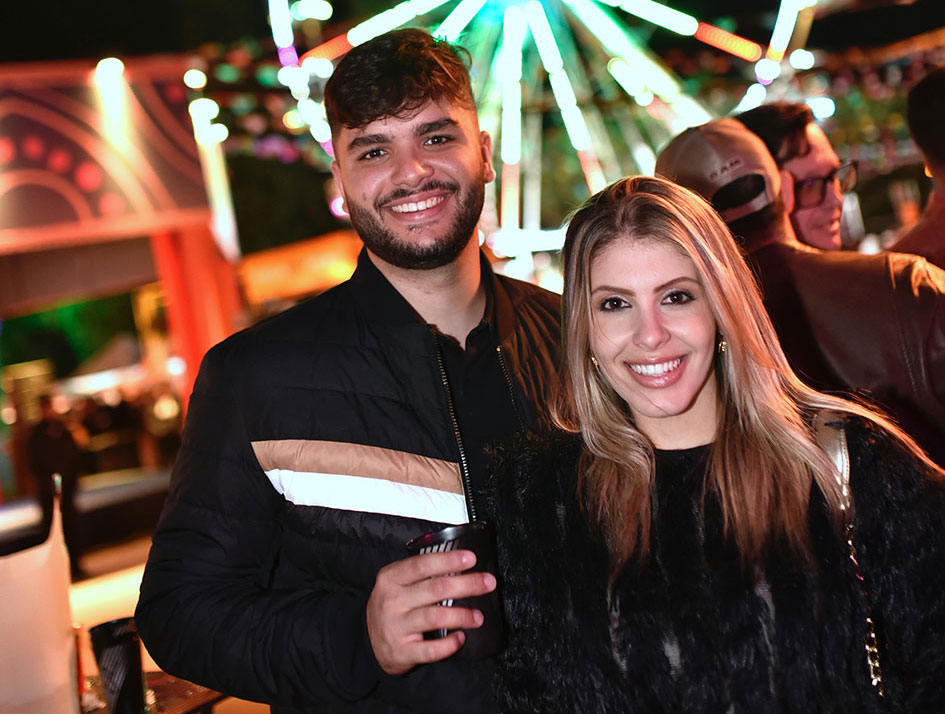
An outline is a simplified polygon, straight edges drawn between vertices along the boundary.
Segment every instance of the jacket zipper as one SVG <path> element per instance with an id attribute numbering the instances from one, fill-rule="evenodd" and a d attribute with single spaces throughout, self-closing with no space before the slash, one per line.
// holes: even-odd
<path id="1" fill-rule="evenodd" d="M 501 370 L 506 382 L 508 389 L 511 403 L 522 428 L 526 428 L 527 424 L 515 394 L 513 383 L 507 365 L 501 345 L 496 345 L 496 351 Z"/>
<path id="2" fill-rule="evenodd" d="M 461 433 L 456 415 L 450 386 L 444 364 L 436 330 L 432 329 L 436 360 L 439 370 L 442 384 L 446 395 L 449 417 L 458 450 L 461 482 L 466 503 L 468 517 L 470 522 L 478 520 L 474 502 L 473 503 L 471 478 L 468 461 Z"/>

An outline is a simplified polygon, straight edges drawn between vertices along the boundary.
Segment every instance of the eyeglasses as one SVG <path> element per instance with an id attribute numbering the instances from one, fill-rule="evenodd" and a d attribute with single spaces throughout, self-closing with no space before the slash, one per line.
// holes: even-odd
<path id="1" fill-rule="evenodd" d="M 839 166 L 824 177 L 803 179 L 794 182 L 794 190 L 796 206 L 802 208 L 810 208 L 818 206 L 824 201 L 828 183 L 837 185 L 841 193 L 846 193 L 852 190 L 857 182 L 857 161 L 850 161 Z"/>

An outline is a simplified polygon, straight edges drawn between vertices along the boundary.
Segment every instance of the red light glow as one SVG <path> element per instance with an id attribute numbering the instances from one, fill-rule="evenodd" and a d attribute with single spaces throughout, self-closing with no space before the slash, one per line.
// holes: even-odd
<path id="1" fill-rule="evenodd" d="M 309 58 L 334 60 L 347 52 L 353 47 L 348 40 L 347 35 L 342 34 L 304 53 L 300 58 L 300 63 Z"/>
<path id="2" fill-rule="evenodd" d="M 44 140 L 36 135 L 27 135 L 22 142 L 22 150 L 25 157 L 33 161 L 40 159 L 43 155 L 46 149 Z"/>
<path id="3" fill-rule="evenodd" d="M 101 170 L 95 165 L 89 162 L 84 162 L 77 167 L 75 175 L 75 181 L 79 188 L 87 193 L 93 192 L 101 186 L 103 178 Z"/>
<path id="4" fill-rule="evenodd" d="M 60 147 L 51 151 L 47 160 L 47 166 L 49 170 L 55 173 L 64 174 L 71 168 L 72 162 L 72 156 L 64 149 Z"/>
<path id="5" fill-rule="evenodd" d="M 12 162 L 16 155 L 16 144 L 8 137 L 0 137 L 0 164 L 7 164 Z"/>

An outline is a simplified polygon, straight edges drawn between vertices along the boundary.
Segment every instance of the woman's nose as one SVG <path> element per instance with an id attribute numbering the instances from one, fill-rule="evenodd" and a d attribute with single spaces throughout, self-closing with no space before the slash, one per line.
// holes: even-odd
<path id="1" fill-rule="evenodd" d="M 634 333 L 634 343 L 639 347 L 651 351 L 656 349 L 666 342 L 669 338 L 669 333 L 664 324 L 659 313 L 655 311 L 653 312 L 640 314 Z"/>

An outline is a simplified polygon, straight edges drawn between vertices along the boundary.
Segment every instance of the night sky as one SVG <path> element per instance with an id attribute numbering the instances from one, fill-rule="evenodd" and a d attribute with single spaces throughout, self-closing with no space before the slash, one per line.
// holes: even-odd
<path id="1" fill-rule="evenodd" d="M 268 38 L 267 0 L 152 0 L 146 3 L 129 0 L 36 0 L 27 3 L 7 1 L 0 16 L 0 62 L 86 58 L 95 59 L 110 55 L 124 56 L 192 50 L 207 42 L 231 43 L 245 37 Z M 868 47 L 886 43 L 945 26 L 945 2 L 941 0 L 917 0 L 909 4 L 890 0 L 860 0 L 857 11 L 841 11 L 816 20 L 807 46 L 836 50 L 851 46 Z M 778 0 L 674 0 L 670 5 L 711 23 L 723 16 L 736 16 L 741 34 L 769 33 Z M 380 0 L 336 0 L 334 18 L 326 28 L 328 36 L 340 31 L 346 26 L 394 4 Z M 660 31 L 654 38 L 657 50 L 681 41 L 671 33 Z"/>

